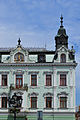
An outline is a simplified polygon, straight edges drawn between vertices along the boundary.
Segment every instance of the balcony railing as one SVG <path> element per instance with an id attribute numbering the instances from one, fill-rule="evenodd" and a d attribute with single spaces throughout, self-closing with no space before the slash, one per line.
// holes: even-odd
<path id="1" fill-rule="evenodd" d="M 19 89 L 17 90 L 21 89 L 19 90 L 24 90 L 28 91 L 28 85 L 27 84 L 21 85 L 17 85 L 11 84 L 10 86 L 10 90 L 15 90 Z"/>

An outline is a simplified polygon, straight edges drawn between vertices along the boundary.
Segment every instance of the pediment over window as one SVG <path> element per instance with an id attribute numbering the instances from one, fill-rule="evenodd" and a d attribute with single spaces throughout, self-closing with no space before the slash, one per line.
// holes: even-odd
<path id="1" fill-rule="evenodd" d="M 33 97 L 35 97 L 39 95 L 38 93 L 32 92 L 34 93 L 29 93 L 28 96 Z"/>
<path id="2" fill-rule="evenodd" d="M 43 97 L 49 97 L 53 96 L 53 94 L 49 92 L 45 93 L 44 92 Z"/>
<path id="3" fill-rule="evenodd" d="M 4 97 L 8 96 L 8 93 L 3 92 L 3 93 L 0 94 L 0 95 Z"/>
<path id="4" fill-rule="evenodd" d="M 10 62 L 13 63 L 34 63 L 36 61 L 31 61 L 29 58 L 29 54 L 28 49 L 25 48 L 20 45 L 17 45 L 16 48 L 12 49 L 10 53 Z"/>
<path id="5" fill-rule="evenodd" d="M 60 97 L 67 97 L 68 95 L 68 93 L 67 93 L 63 91 L 63 92 L 58 93 L 57 96 Z"/>
<path id="6" fill-rule="evenodd" d="M 74 57 L 73 53 L 71 56 L 71 50 L 66 48 L 64 45 L 62 46 L 58 49 L 57 50 L 54 56 L 53 62 L 63 63 L 72 62 L 73 62 L 74 58 Z"/>

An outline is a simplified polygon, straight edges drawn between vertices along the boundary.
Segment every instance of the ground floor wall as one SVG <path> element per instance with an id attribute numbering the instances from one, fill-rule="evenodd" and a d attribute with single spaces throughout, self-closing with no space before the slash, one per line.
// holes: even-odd
<path id="1" fill-rule="evenodd" d="M 44 114 L 43 112 L 43 119 L 41 120 L 75 120 L 75 114 L 72 113 L 68 114 L 62 113 L 64 114 L 60 113 L 62 114 L 59 113 L 55 114 L 50 114 L 52 113 Z M 31 114 L 33 115 L 29 114 L 25 114 L 27 115 L 24 115 L 20 116 L 22 115 L 17 115 L 16 120 L 38 120 L 38 118 L 37 114 Z M 14 116 L 12 115 L 0 115 L 0 120 L 14 120 Z"/>

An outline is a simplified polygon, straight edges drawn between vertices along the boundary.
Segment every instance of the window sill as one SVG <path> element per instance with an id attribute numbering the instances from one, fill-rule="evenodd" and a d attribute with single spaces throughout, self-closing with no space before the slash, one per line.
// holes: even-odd
<path id="1" fill-rule="evenodd" d="M 46 85 L 43 87 L 48 88 L 53 88 L 53 86 L 46 86 Z"/>
<path id="2" fill-rule="evenodd" d="M 4 88 L 8 88 L 8 86 L 1 86 L 1 88 L 6 89 Z"/>
<path id="3" fill-rule="evenodd" d="M 59 88 L 64 88 L 62 89 L 67 88 L 68 88 L 67 84 L 66 86 L 59 86 Z"/>
<path id="4" fill-rule="evenodd" d="M 53 110 L 55 108 L 44 108 L 44 110 Z"/>
<path id="5" fill-rule="evenodd" d="M 35 89 L 35 88 L 39 88 L 39 86 L 30 86 L 30 88 Z"/>
<path id="6" fill-rule="evenodd" d="M 9 108 L 0 108 L 2 110 L 7 110 Z"/>
<path id="7" fill-rule="evenodd" d="M 59 108 L 57 109 L 63 110 L 67 110 L 69 108 Z"/>
<path id="8" fill-rule="evenodd" d="M 37 110 L 39 108 L 28 108 L 32 110 Z"/>

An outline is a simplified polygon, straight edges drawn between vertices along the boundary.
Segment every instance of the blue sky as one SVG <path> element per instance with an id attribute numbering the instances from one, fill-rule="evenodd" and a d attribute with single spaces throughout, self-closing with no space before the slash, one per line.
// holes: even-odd
<path id="1" fill-rule="evenodd" d="M 64 19 L 64 27 L 66 28 L 67 34 L 69 37 L 69 46 L 70 50 L 72 45 L 73 45 L 75 50 L 76 50 L 76 60 L 78 64 L 77 68 L 76 69 L 76 105 L 79 105 L 80 103 L 80 61 L 80 0 L 0 0 L 0 47 L 15 47 L 17 43 L 18 38 L 20 37 L 22 41 L 23 42 L 21 42 L 24 47 L 45 47 L 45 43 L 46 44 L 46 48 L 50 50 L 55 50 L 55 43 L 54 38 L 57 33 L 58 30 L 60 25 L 60 18 L 61 14 L 63 15 Z"/>

